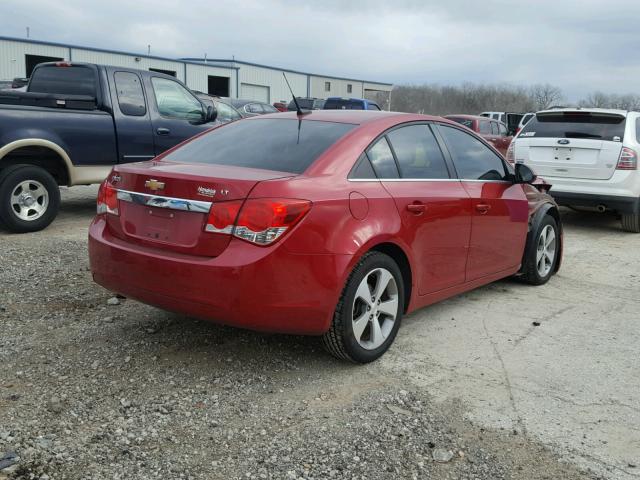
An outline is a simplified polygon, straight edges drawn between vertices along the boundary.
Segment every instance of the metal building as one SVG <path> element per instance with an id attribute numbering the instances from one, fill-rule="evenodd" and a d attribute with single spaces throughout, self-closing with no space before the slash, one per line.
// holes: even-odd
<path id="1" fill-rule="evenodd" d="M 390 92 L 393 84 L 296 71 L 236 60 L 193 58 L 174 59 L 56 43 L 0 36 L 0 81 L 8 81 L 18 77 L 27 78 L 38 63 L 53 61 L 71 61 L 104 64 L 156 71 L 175 76 L 192 89 L 216 95 L 258 100 L 270 103 L 289 100 L 291 96 L 282 76 L 285 72 L 296 96 L 323 98 L 334 96 L 362 98 L 372 98 L 380 92 Z"/>

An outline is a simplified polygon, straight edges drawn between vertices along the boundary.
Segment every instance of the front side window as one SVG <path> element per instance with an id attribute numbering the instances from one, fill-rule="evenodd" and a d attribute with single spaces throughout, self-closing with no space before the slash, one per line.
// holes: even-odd
<path id="1" fill-rule="evenodd" d="M 440 125 L 439 129 L 453 158 L 456 169 L 460 178 L 470 180 L 506 180 L 506 171 L 503 161 L 481 141 L 469 134 L 459 129 L 442 125 Z"/>
<path id="2" fill-rule="evenodd" d="M 302 121 L 287 119 L 258 117 L 237 122 L 229 123 L 213 130 L 189 142 L 167 155 L 164 159 L 168 161 L 225 165 L 299 174 L 303 172 L 326 150 L 356 126 L 352 124 L 317 121 Z"/>
<path id="3" fill-rule="evenodd" d="M 163 78 L 157 77 L 152 77 L 152 83 L 155 97 L 159 112 L 162 116 L 183 119 L 191 121 L 202 121 L 204 114 L 202 104 L 182 86 L 177 82 Z"/>
<path id="4" fill-rule="evenodd" d="M 241 115 L 233 108 L 223 102 L 218 102 L 214 101 L 218 114 L 217 119 L 224 123 L 240 119 Z"/>
<path id="5" fill-rule="evenodd" d="M 500 125 L 496 122 L 491 122 L 491 127 L 492 135 L 499 135 L 499 129 L 498 125 Z"/>
<path id="6" fill-rule="evenodd" d="M 378 178 L 387 179 L 399 178 L 399 175 L 393 155 L 388 143 L 386 137 L 382 137 L 367 151 L 367 155 L 373 167 Z"/>
<path id="7" fill-rule="evenodd" d="M 396 129 L 389 132 L 388 137 L 396 156 L 401 177 L 408 179 L 444 179 L 449 177 L 444 157 L 436 140 L 429 127 L 424 125 L 412 125 Z"/>
<path id="8" fill-rule="evenodd" d="M 499 134 L 502 136 L 507 136 L 508 134 L 508 132 L 506 126 L 502 123 L 500 123 L 498 124 L 499 128 Z"/>
<path id="9" fill-rule="evenodd" d="M 146 108 L 144 96 L 140 79 L 136 74 L 129 72 L 114 72 L 114 79 L 119 107 L 123 114 L 129 116 L 144 116 L 146 113 Z"/>
<path id="10" fill-rule="evenodd" d="M 261 114 L 264 113 L 262 106 L 259 104 L 250 104 L 246 105 L 245 110 L 249 113 Z"/>
<path id="11" fill-rule="evenodd" d="M 491 130 L 491 122 L 482 120 L 484 121 L 479 121 L 479 133 L 485 135 L 491 135 L 492 131 Z"/>
<path id="12" fill-rule="evenodd" d="M 263 104 L 262 106 L 265 113 L 275 113 L 279 111 L 274 107 L 271 105 L 267 104 Z"/>

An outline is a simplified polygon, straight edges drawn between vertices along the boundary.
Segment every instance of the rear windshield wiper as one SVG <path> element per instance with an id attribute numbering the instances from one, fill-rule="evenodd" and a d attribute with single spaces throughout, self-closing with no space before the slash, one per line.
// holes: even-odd
<path id="1" fill-rule="evenodd" d="M 601 135 L 593 134 L 582 132 L 573 132 L 569 131 L 564 133 L 565 138 L 580 138 L 597 139 L 601 139 L 602 137 Z"/>

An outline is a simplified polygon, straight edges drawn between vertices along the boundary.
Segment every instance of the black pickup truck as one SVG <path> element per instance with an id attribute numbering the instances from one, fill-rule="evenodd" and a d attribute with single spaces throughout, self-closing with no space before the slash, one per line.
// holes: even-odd
<path id="1" fill-rule="evenodd" d="M 13 232 L 25 232 L 41 230 L 51 223 L 57 214 L 60 202 L 59 186 L 87 185 L 102 182 L 115 164 L 147 160 L 188 138 L 213 126 L 217 113 L 213 105 L 206 106 L 185 86 L 173 77 L 155 72 L 83 63 L 56 62 L 39 64 L 33 71 L 26 92 L 0 91 L 0 223 Z"/>

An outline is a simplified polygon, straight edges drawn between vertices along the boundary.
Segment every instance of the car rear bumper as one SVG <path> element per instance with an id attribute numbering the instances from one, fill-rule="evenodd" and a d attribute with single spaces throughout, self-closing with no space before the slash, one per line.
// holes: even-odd
<path id="1" fill-rule="evenodd" d="M 587 207 L 594 207 L 603 206 L 610 210 L 625 214 L 636 213 L 640 212 L 640 200 L 635 197 L 620 197 L 616 196 L 567 192 L 556 191 L 552 189 L 550 193 L 556 202 L 560 205 L 566 206 Z"/>
<path id="2" fill-rule="evenodd" d="M 89 258 L 94 281 L 109 290 L 160 308 L 219 323 L 257 330 L 297 334 L 320 335 L 328 329 L 351 261 L 351 255 L 303 255 L 290 253 L 280 244 L 265 248 L 252 245 L 234 238 L 222 254 L 214 258 L 188 256 L 131 244 L 114 237 L 106 229 L 105 220 L 98 217 L 89 228 Z"/>

